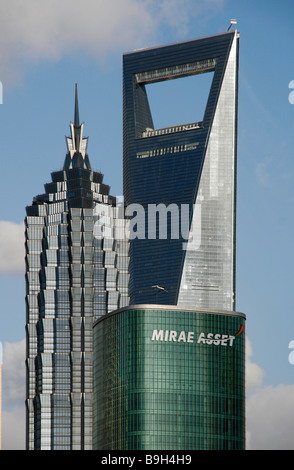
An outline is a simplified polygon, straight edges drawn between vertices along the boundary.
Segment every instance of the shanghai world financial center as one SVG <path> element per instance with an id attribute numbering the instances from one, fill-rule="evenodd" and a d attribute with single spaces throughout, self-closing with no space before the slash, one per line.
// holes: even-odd
<path id="1" fill-rule="evenodd" d="M 236 311 L 235 284 L 236 258 L 236 185 L 239 34 L 236 30 L 190 41 L 126 53 L 123 57 L 123 168 L 124 204 L 119 204 L 103 180 L 103 175 L 92 170 L 87 152 L 87 138 L 83 137 L 84 126 L 79 119 L 78 97 L 76 88 L 74 123 L 70 124 L 71 136 L 67 138 L 67 152 L 62 170 L 52 173 L 52 182 L 45 185 L 45 193 L 34 198 L 26 217 L 26 320 L 27 354 L 26 441 L 27 449 L 62 450 L 104 449 L 113 450 L 200 450 L 245 449 L 245 315 Z M 203 117 L 192 122 L 179 122 L 172 126 L 155 128 L 147 88 L 154 83 L 178 80 L 208 73 L 212 80 Z"/>

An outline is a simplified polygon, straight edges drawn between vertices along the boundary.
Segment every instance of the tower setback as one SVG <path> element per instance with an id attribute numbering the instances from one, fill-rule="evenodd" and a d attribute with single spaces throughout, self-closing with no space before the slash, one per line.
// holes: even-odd
<path id="1" fill-rule="evenodd" d="M 87 153 L 88 138 L 83 137 L 83 125 L 79 121 L 78 95 L 76 86 L 74 122 L 70 124 L 71 136 L 66 138 L 68 149 L 62 171 L 52 172 L 52 182 L 45 185 L 45 194 L 34 197 L 32 205 L 26 208 L 25 228 L 26 266 L 26 328 L 27 350 L 26 363 L 27 379 L 26 402 L 27 419 L 26 426 L 26 448 L 36 450 L 81 450 L 92 449 L 92 403 L 93 355 L 92 326 L 94 321 L 109 311 L 128 305 L 128 242 L 124 235 L 124 225 L 116 199 L 109 194 L 109 187 L 103 183 L 103 175 L 92 170 Z"/>

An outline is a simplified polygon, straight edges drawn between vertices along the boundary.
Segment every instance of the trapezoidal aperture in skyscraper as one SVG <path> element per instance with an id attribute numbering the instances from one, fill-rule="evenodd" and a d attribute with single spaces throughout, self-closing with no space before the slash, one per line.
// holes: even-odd
<path id="1" fill-rule="evenodd" d="M 124 194 L 126 207 L 131 218 L 131 237 L 130 292 L 132 304 L 151 303 L 193 306 L 226 310 L 235 310 L 235 229 L 237 134 L 238 70 L 239 34 L 235 30 L 222 34 L 156 48 L 145 49 L 125 54 L 123 58 L 124 164 Z M 200 122 L 179 123 L 171 127 L 155 129 L 147 93 L 147 86 L 152 83 L 202 74 L 212 72 L 213 77 L 203 118 Z"/>

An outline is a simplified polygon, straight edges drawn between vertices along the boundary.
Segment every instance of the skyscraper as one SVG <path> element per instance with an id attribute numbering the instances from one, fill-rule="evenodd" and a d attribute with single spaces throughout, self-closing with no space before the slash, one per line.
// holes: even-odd
<path id="1" fill-rule="evenodd" d="M 94 395 L 94 447 L 105 449 L 186 450 L 224 450 L 245 449 L 245 315 L 235 311 L 235 242 L 238 69 L 239 33 L 229 31 L 215 36 L 125 54 L 123 60 L 124 162 L 124 194 L 127 213 L 130 217 L 130 305 L 101 317 L 94 324 Z M 185 77 L 200 74 L 213 75 L 205 112 L 201 119 L 190 122 L 176 122 L 174 126 L 155 128 L 147 89 L 157 82 L 176 79 L 182 81 Z M 102 354 L 105 359 L 103 366 L 98 359 Z"/>
<path id="2" fill-rule="evenodd" d="M 135 217 L 137 232 L 131 233 L 130 294 L 131 303 L 162 303 L 170 305 L 182 305 L 227 310 L 235 310 L 235 233 L 237 130 L 239 34 L 236 30 L 225 33 L 195 40 L 127 53 L 123 58 L 124 158 L 124 193 L 126 206 L 135 209 L 135 205 L 144 207 L 144 214 Z M 158 81 L 183 80 L 187 76 L 210 74 L 212 79 L 205 112 L 199 122 L 177 122 L 174 126 L 156 129 L 148 98 L 148 88 Z M 160 232 L 160 223 L 164 223 L 168 213 L 166 225 L 167 234 Z M 155 220 L 155 209 L 159 213 L 159 224 Z M 141 225 L 141 232 L 137 230 L 137 225 Z"/>
<path id="3" fill-rule="evenodd" d="M 26 449 L 45 450 L 79 450 L 92 448 L 92 398 L 93 360 L 92 331 L 93 321 L 109 311 L 128 305 L 128 242 L 124 237 L 124 222 L 120 217 L 116 199 L 109 194 L 109 187 L 103 183 L 103 174 L 92 171 L 87 152 L 88 138 L 83 136 L 84 124 L 80 124 L 77 89 L 76 85 L 74 122 L 70 124 L 71 136 L 66 138 L 67 152 L 62 171 L 52 172 L 52 182 L 45 185 L 45 194 L 34 197 L 32 205 L 27 207 L 25 220 L 26 230 L 26 325 L 27 353 L 26 362 L 27 376 L 26 407 L 27 413 L 26 434 Z"/>

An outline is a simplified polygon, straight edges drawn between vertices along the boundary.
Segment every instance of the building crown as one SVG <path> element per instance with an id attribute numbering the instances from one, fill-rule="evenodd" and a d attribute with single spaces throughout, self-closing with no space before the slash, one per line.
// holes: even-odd
<path id="1" fill-rule="evenodd" d="M 80 124 L 79 117 L 78 90 L 77 84 L 75 84 L 75 96 L 74 119 L 74 123 L 70 122 L 71 137 L 66 137 L 67 150 L 68 150 L 65 160 L 63 169 L 66 170 L 76 168 L 81 168 L 91 170 L 91 168 L 87 153 L 88 137 L 83 137 L 84 123 Z"/>

